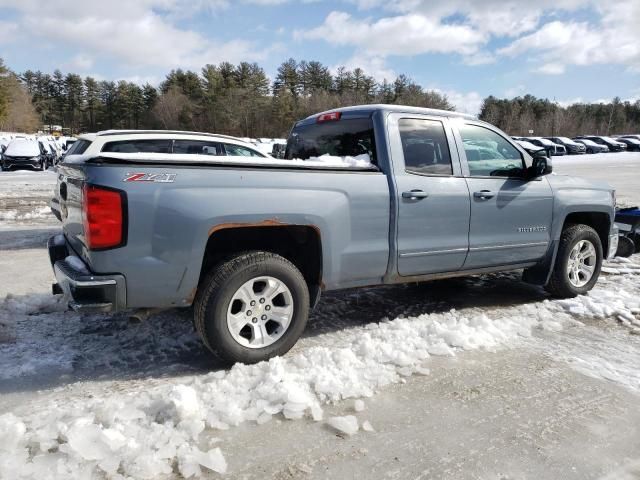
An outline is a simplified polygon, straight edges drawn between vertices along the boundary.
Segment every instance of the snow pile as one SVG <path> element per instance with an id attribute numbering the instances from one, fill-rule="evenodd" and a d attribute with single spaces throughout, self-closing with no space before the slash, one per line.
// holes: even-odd
<path id="1" fill-rule="evenodd" d="M 27 336 L 16 339 L 16 323 L 29 321 L 29 315 L 64 312 L 68 306 L 61 296 L 55 297 L 49 294 L 30 294 L 32 295 L 19 296 L 7 295 L 0 305 L 0 344 L 2 344 L 3 357 L 7 356 L 11 358 L 11 362 L 3 363 L 0 372 L 0 380 L 35 373 L 50 367 L 70 369 L 73 357 L 67 346 L 59 345 L 49 350 L 47 342 L 41 342 L 39 337 Z M 17 348 L 26 354 L 23 356 L 15 356 L 10 354 Z M 58 324 L 65 320 L 56 315 L 55 317 Z M 19 341 L 20 347 L 16 346 Z"/>
<path id="2" fill-rule="evenodd" d="M 49 206 L 39 206 L 30 211 L 26 212 L 20 212 L 16 210 L 12 210 L 0 211 L 0 222 L 13 221 L 21 221 L 28 220 L 45 218 L 53 215 Z"/>
<path id="3" fill-rule="evenodd" d="M 327 424 L 334 429 L 340 433 L 350 436 L 355 434 L 359 431 L 359 426 L 358 421 L 356 417 L 351 415 L 344 416 L 332 417 L 327 420 Z"/>
<path id="4" fill-rule="evenodd" d="M 1 417 L 2 430 L 11 432 L 12 441 L 3 440 L 0 452 L 0 478 L 23 478 L 42 477 L 45 470 L 53 478 L 86 478 L 121 475 L 144 479 L 170 474 L 175 466 L 183 476 L 201 477 L 208 470 L 225 471 L 227 466 L 221 451 L 207 447 L 204 438 L 213 430 L 224 430 L 248 421 L 264 424 L 276 414 L 289 419 L 308 417 L 321 422 L 323 404 L 347 398 L 369 397 L 380 387 L 402 380 L 403 376 L 426 371 L 421 364 L 432 355 L 454 355 L 456 351 L 481 348 L 492 349 L 531 334 L 531 327 L 553 314 L 546 309 L 528 305 L 529 315 L 516 316 L 512 313 L 493 320 L 480 311 L 459 312 L 455 311 L 387 321 L 341 333 L 343 345 L 334 347 L 311 347 L 296 354 L 253 365 L 235 365 L 232 369 L 189 378 L 176 385 L 164 384 L 128 394 L 115 394 L 106 398 L 83 398 L 62 403 L 23 418 L 7 415 Z M 334 427 L 345 433 L 354 432 L 353 420 L 333 421 Z"/>
<path id="5" fill-rule="evenodd" d="M 564 300 L 559 300 L 555 302 L 559 305 L 568 313 L 575 316 L 583 316 L 601 319 L 610 318 L 616 318 L 634 333 L 640 333 L 640 297 L 638 290 L 639 284 L 637 274 L 640 274 L 640 264 L 635 262 L 636 256 L 631 259 L 616 258 L 614 262 L 609 262 L 606 267 L 609 275 L 603 275 L 596 286 L 588 295 Z"/>
<path id="6" fill-rule="evenodd" d="M 307 164 L 320 164 L 330 166 L 345 167 L 368 168 L 372 166 L 371 160 L 369 154 L 362 154 L 354 157 L 350 156 L 334 156 L 327 154 L 317 157 L 311 157 L 307 160 L 299 160 Z"/>

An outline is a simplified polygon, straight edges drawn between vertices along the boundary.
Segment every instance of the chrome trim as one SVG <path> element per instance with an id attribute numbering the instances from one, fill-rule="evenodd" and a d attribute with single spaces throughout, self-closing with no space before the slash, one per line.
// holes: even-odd
<path id="1" fill-rule="evenodd" d="M 466 253 L 468 250 L 468 248 L 458 248 L 456 249 L 435 250 L 420 252 L 415 252 L 401 253 L 400 256 L 402 258 L 435 255 L 439 254 L 460 253 Z"/>
<path id="2" fill-rule="evenodd" d="M 69 279 L 68 281 L 75 286 L 86 287 L 92 287 L 110 285 L 115 285 L 117 284 L 116 280 L 111 279 L 107 280 L 95 280 L 91 281 L 77 280 L 68 277 Z"/>
<path id="3" fill-rule="evenodd" d="M 502 249 L 519 248 L 524 247 L 547 246 L 549 245 L 549 242 L 533 242 L 535 243 L 512 244 L 481 247 L 472 247 L 468 250 L 471 252 L 496 250 Z"/>

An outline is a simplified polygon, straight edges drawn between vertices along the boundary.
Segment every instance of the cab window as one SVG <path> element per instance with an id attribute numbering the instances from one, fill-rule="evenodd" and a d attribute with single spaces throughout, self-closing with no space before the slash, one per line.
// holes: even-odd
<path id="1" fill-rule="evenodd" d="M 512 177 L 522 177 L 525 171 L 523 159 L 519 151 L 504 138 L 491 130 L 487 128 L 475 125 L 465 124 L 458 127 L 462 140 L 471 176 Z"/>
<path id="2" fill-rule="evenodd" d="M 399 127 L 405 163 L 406 172 L 430 175 L 452 175 L 453 171 L 450 153 L 443 124 L 436 120 L 403 118 L 399 120 Z"/>

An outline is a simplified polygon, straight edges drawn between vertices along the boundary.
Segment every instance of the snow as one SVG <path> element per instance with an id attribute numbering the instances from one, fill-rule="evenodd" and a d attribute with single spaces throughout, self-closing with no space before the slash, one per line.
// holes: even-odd
<path id="1" fill-rule="evenodd" d="M 5 155 L 10 156 L 23 157 L 32 157 L 40 155 L 39 147 L 37 142 L 29 140 L 17 139 L 9 143 L 5 152 Z"/>
<path id="2" fill-rule="evenodd" d="M 364 401 L 360 399 L 356 399 L 354 402 L 354 411 L 357 412 L 361 412 L 365 410 L 365 405 Z"/>
<path id="3" fill-rule="evenodd" d="M 265 158 L 253 157 L 237 157 L 233 156 L 223 157 L 214 157 L 206 155 L 149 153 L 100 153 L 100 158 L 107 158 L 144 163 L 145 161 L 154 162 L 178 163 L 182 162 L 226 165 L 249 166 L 270 166 L 289 167 L 294 166 L 363 169 L 369 169 L 373 167 L 368 154 L 359 155 L 355 157 L 323 155 L 319 157 L 312 157 L 306 160 L 298 159 L 286 160 L 269 157 Z"/>
<path id="4" fill-rule="evenodd" d="M 375 430 L 371 424 L 368 420 L 365 420 L 362 424 L 362 430 L 366 432 L 375 432 Z"/>
<path id="5" fill-rule="evenodd" d="M 349 436 L 356 434 L 358 432 L 359 428 L 358 422 L 356 417 L 351 415 L 346 416 L 342 416 L 332 417 L 327 420 L 327 424 L 334 429 L 339 432 L 345 434 Z"/>

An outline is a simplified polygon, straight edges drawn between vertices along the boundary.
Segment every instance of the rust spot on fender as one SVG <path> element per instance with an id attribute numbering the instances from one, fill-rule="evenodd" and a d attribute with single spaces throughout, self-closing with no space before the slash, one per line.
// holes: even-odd
<path id="1" fill-rule="evenodd" d="M 196 287 L 192 289 L 192 290 L 189 294 L 186 299 L 185 299 L 188 304 L 192 304 L 194 302 L 197 292 L 197 287 Z"/>
<path id="2" fill-rule="evenodd" d="M 283 222 L 276 218 L 266 219 L 258 222 L 236 223 L 224 223 L 213 226 L 208 232 L 209 236 L 218 231 L 226 229 L 235 228 L 263 227 L 282 226 L 289 226 L 290 224 Z M 311 227 L 316 228 L 315 225 Z"/>

